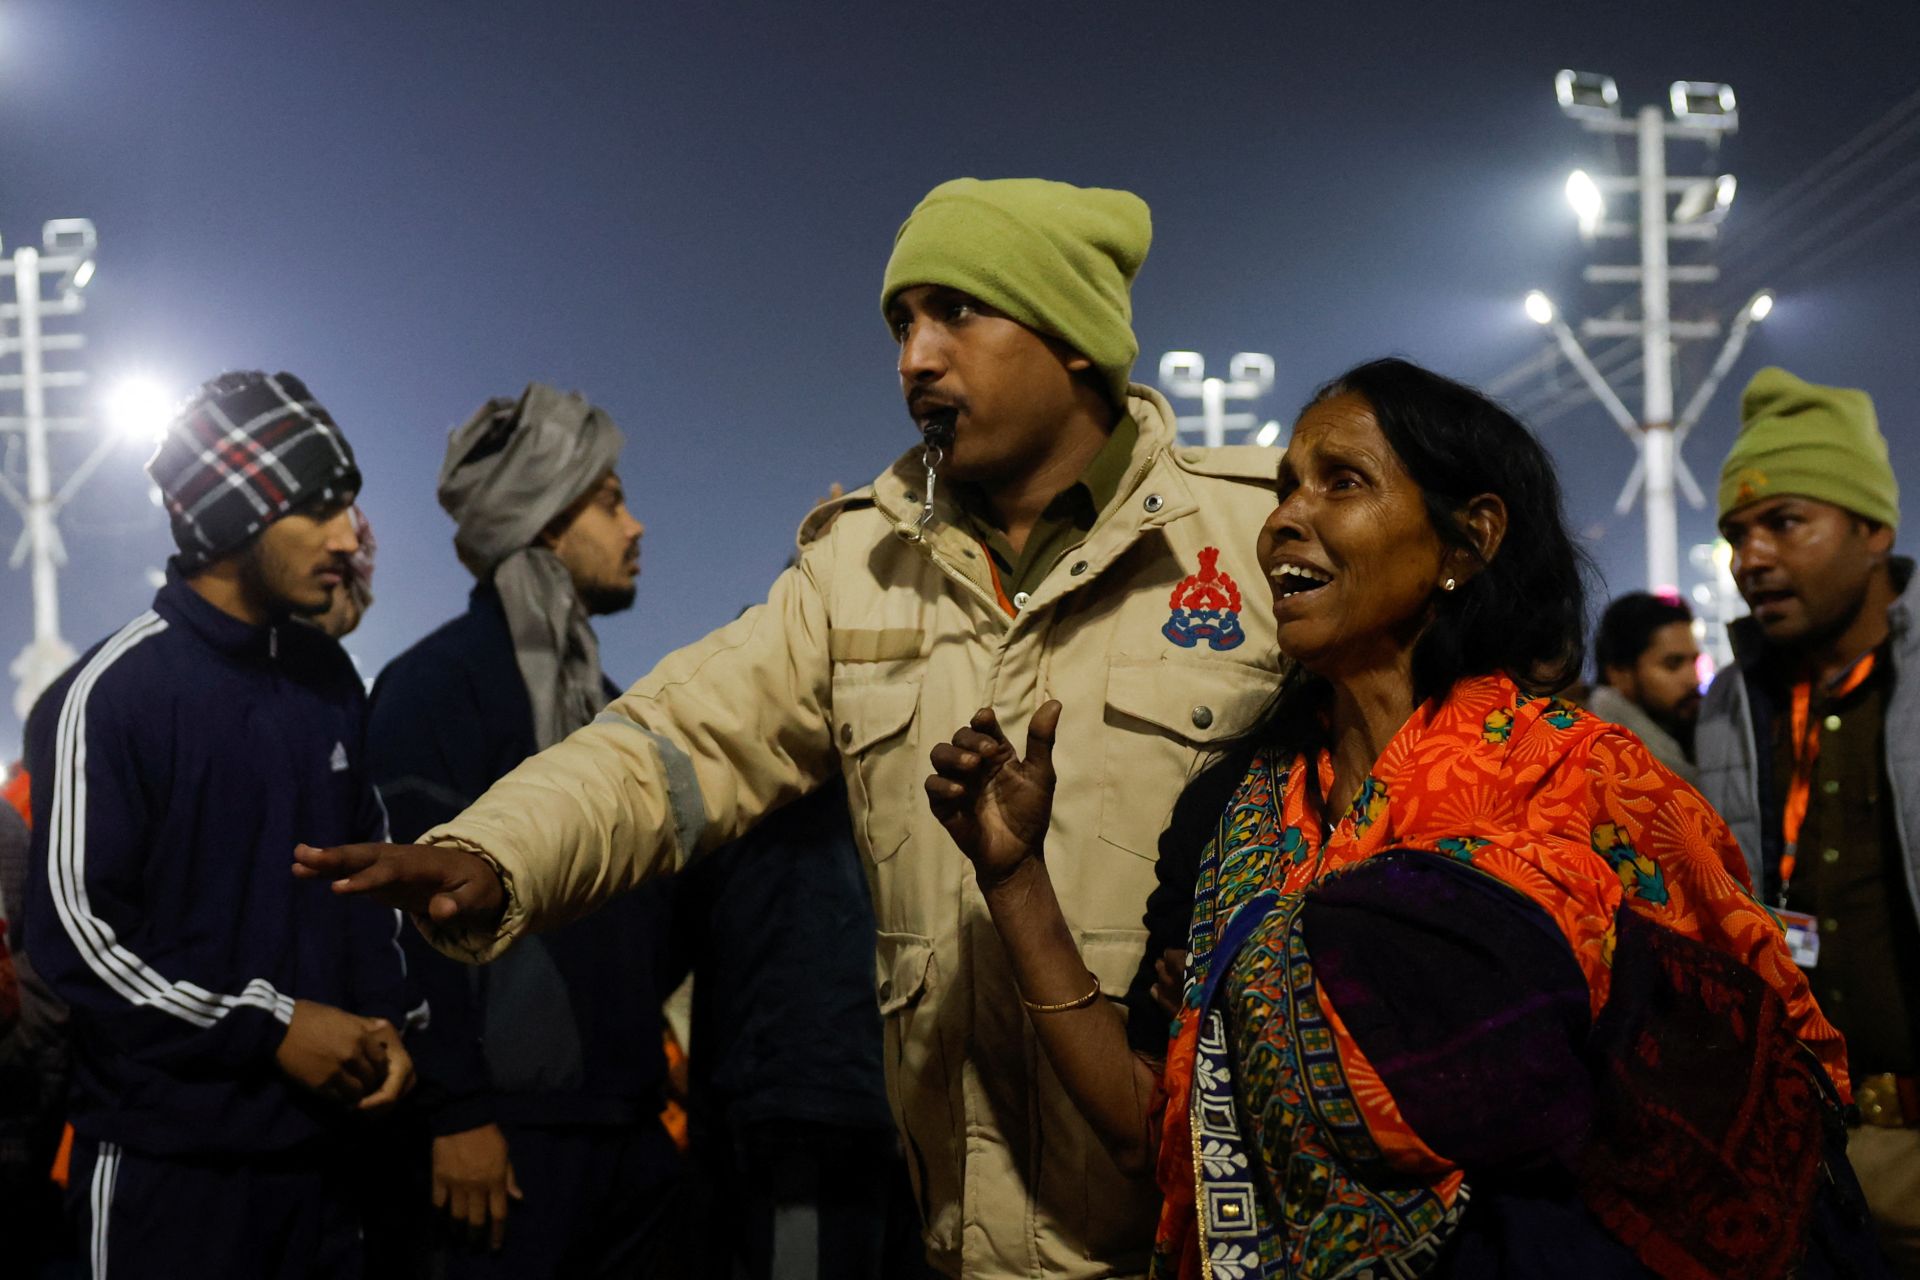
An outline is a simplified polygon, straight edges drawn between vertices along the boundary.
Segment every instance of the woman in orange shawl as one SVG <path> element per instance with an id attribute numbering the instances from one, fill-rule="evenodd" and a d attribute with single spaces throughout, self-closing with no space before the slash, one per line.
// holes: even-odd
<path id="1" fill-rule="evenodd" d="M 1845 1056 L 1771 917 L 1752 897 L 1738 848 L 1716 813 L 1629 734 L 1546 695 L 1579 672 L 1584 618 L 1580 559 L 1565 531 L 1552 464 L 1523 426 L 1479 393 L 1396 359 L 1361 366 L 1319 391 L 1303 412 L 1277 471 L 1277 506 L 1258 535 L 1282 652 L 1293 663 L 1264 727 L 1188 787 L 1161 842 L 1160 883 L 1146 914 L 1157 944 L 1188 951 L 1169 1040 L 1140 979 L 1123 1014 L 1082 965 L 1040 856 L 1051 802 L 1057 702 L 1035 715 L 1021 759 L 986 711 L 934 752 L 928 799 L 975 869 L 1040 1040 L 1061 1080 L 1122 1167 L 1155 1168 L 1165 1199 L 1152 1273 L 1167 1280 L 1360 1276 L 1752 1276 L 1881 1274 L 1844 1152 Z"/>

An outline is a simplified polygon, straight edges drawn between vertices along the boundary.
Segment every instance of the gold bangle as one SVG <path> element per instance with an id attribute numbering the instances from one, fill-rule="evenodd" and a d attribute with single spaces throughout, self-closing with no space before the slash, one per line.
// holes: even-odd
<path id="1" fill-rule="evenodd" d="M 1093 988 L 1083 996 L 1073 1000 L 1057 1003 L 1036 1003 L 1022 998 L 1022 1003 L 1028 1011 L 1038 1013 L 1048 1013 L 1074 1010 L 1089 1006 L 1102 994 L 1096 978 Z"/>

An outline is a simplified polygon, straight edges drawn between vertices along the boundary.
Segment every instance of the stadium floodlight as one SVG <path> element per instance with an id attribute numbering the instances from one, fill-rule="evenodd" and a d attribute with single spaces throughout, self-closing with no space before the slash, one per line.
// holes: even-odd
<path id="1" fill-rule="evenodd" d="M 72 287 L 77 290 L 85 289 L 94 277 L 96 270 L 96 260 L 90 257 L 83 260 L 72 274 Z"/>
<path id="2" fill-rule="evenodd" d="M 114 386 L 105 399 L 106 418 L 111 431 L 123 440 L 144 445 L 157 444 L 173 415 L 174 399 L 158 381 L 145 377 L 130 377 Z"/>
<path id="3" fill-rule="evenodd" d="M 1735 93 L 1729 84 L 1715 82 L 1677 81 L 1669 87 L 1673 118 L 1682 125 L 1703 130 L 1728 132 L 1737 128 L 1737 110 Z"/>
<path id="4" fill-rule="evenodd" d="M 1747 304 L 1746 313 L 1751 321 L 1757 323 L 1765 320 L 1774 308 L 1776 296 L 1769 290 L 1760 290 Z"/>
<path id="5" fill-rule="evenodd" d="M 1693 223 L 1717 224 L 1724 219 L 1732 204 L 1737 188 L 1737 181 L 1732 174 L 1724 174 L 1712 179 L 1703 178 L 1686 187 L 1673 212 L 1673 220 L 1676 224 Z"/>
<path id="6" fill-rule="evenodd" d="M 1269 447 L 1275 444 L 1279 437 L 1281 430 L 1281 424 L 1276 420 L 1269 420 L 1260 427 L 1254 438 L 1254 444 L 1263 447 Z"/>
<path id="7" fill-rule="evenodd" d="M 1606 212 L 1605 198 L 1597 182 L 1584 170 L 1576 169 L 1569 176 L 1565 185 L 1565 194 L 1568 202 L 1575 212 L 1583 235 L 1592 235 L 1603 220 Z"/>
<path id="8" fill-rule="evenodd" d="M 1562 110 L 1571 117 L 1581 119 L 1617 119 L 1621 114 L 1617 86 L 1613 78 L 1602 74 L 1562 69 L 1555 76 L 1556 97 Z"/>
<path id="9" fill-rule="evenodd" d="M 1533 290 L 1526 294 L 1524 301 L 1525 314 L 1533 322 L 1542 326 L 1551 325 L 1556 313 L 1555 306 L 1545 293 L 1539 290 Z"/>

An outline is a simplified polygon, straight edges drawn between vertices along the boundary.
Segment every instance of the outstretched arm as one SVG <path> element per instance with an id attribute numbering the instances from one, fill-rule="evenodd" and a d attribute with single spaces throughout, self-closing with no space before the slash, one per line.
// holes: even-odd
<path id="1" fill-rule="evenodd" d="M 1063 1087 L 1123 1170 L 1138 1173 L 1152 1168 L 1158 1131 L 1155 1070 L 1129 1050 L 1124 1019 L 1116 1004 L 1100 996 L 1098 984 L 1082 960 L 1056 896 L 1042 855 L 1055 783 L 1051 755 L 1062 707 L 1052 700 L 1036 713 L 1030 725 L 1026 758 L 1018 758 L 991 710 L 985 709 L 930 756 L 935 772 L 925 783 L 931 809 L 971 862 L 1037 1035 Z"/>

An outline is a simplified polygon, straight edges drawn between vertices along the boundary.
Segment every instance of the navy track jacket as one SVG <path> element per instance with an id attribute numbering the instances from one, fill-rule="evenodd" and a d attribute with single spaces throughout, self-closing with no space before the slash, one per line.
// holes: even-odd
<path id="1" fill-rule="evenodd" d="M 302 624 L 252 627 L 216 609 L 170 572 L 151 609 L 85 655 L 36 704 L 27 728 L 27 760 L 33 781 L 34 851 L 25 945 L 46 982 L 71 1005 L 75 1055 L 71 1120 L 82 1135 L 159 1155 L 289 1152 L 339 1129 L 347 1112 L 293 1085 L 274 1062 L 297 998 L 403 1023 L 409 1007 L 397 912 L 334 896 L 324 881 L 296 880 L 290 873 L 293 845 L 385 840 L 386 824 L 365 765 L 365 693 L 337 643 Z"/>

